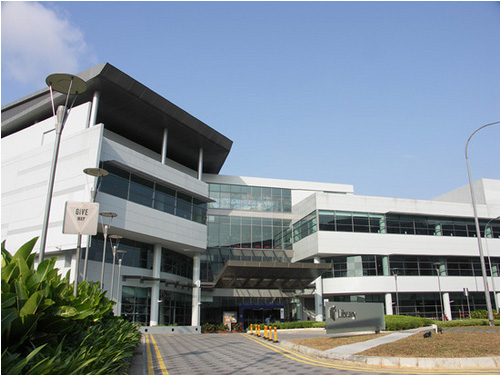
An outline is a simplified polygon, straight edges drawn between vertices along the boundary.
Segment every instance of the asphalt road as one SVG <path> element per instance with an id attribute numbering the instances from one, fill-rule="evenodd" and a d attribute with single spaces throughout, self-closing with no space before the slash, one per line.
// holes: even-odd
<path id="1" fill-rule="evenodd" d="M 466 370 L 404 369 L 372 367 L 351 363 L 328 360 L 318 359 L 293 352 L 276 343 L 268 342 L 260 338 L 246 334 L 233 333 L 229 334 L 180 335 L 144 335 L 144 341 L 141 365 L 130 370 L 129 375 L 193 375 L 197 374 L 210 375 L 246 375 L 255 374 L 278 375 L 301 374 L 349 374 L 353 375 L 362 374 L 471 374 L 499 374 L 498 370 L 489 371 Z"/>

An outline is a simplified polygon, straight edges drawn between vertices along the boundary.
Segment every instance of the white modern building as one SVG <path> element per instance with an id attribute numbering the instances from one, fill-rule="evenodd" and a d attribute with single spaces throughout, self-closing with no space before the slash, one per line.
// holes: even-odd
<path id="1" fill-rule="evenodd" d="M 242 323 L 261 321 L 269 314 L 274 319 L 323 319 L 324 301 L 383 302 L 387 313 L 454 319 L 470 310 L 485 309 L 485 295 L 472 208 L 468 186 L 428 201 L 355 195 L 353 185 L 317 183 L 218 175 L 233 144 L 226 137 L 106 62 L 77 75 L 87 83 L 88 90 L 78 97 L 63 131 L 53 194 L 46 249 L 46 257 L 58 256 L 58 268 L 76 278 L 76 235 L 62 234 L 65 202 L 90 202 L 93 190 L 101 212 L 114 213 L 115 217 L 101 215 L 98 235 L 84 238 L 78 280 L 101 281 L 103 251 L 107 248 L 103 286 L 117 303 L 117 313 L 144 325 L 198 325 L 204 321 L 220 322 L 224 312 L 235 312 Z M 48 88 L 2 107 L 2 238 L 11 252 L 41 232 L 54 140 L 54 117 Z M 479 180 L 474 184 L 487 265 L 487 277 L 494 308 L 500 293 L 500 180 Z M 110 174 L 97 179 L 82 172 L 87 168 L 103 168 Z M 54 99 L 58 106 L 64 98 L 57 94 Z"/>

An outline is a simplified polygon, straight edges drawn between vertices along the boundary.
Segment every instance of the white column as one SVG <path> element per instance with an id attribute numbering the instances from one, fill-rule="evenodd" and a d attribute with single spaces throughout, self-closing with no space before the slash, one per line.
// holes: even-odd
<path id="1" fill-rule="evenodd" d="M 153 282 L 151 293 L 151 309 L 150 326 L 154 326 L 158 325 L 159 311 L 160 284 L 159 280 Z M 153 260 L 153 264 L 152 277 L 160 279 L 161 262 L 161 258 L 162 248 L 160 244 L 155 244 L 154 247 Z"/>
<path id="2" fill-rule="evenodd" d="M 386 315 L 393 315 L 392 297 L 392 293 L 386 293 L 385 296 L 386 311 Z"/>
<path id="3" fill-rule="evenodd" d="M 323 291 L 322 278 L 320 275 L 315 281 L 316 288 L 315 291 L 315 305 L 316 321 L 323 321 Z M 320 257 L 315 257 L 314 259 L 314 263 L 319 264 L 320 262 Z"/>
<path id="4" fill-rule="evenodd" d="M 161 160 L 162 164 L 166 164 L 167 150 L 168 131 L 165 127 L 163 135 L 162 148 Z"/>
<path id="5" fill-rule="evenodd" d="M 198 179 L 201 180 L 202 180 L 203 168 L 203 148 L 200 148 L 199 151 L 199 155 L 198 172 Z"/>
<path id="6" fill-rule="evenodd" d="M 90 117 L 89 122 L 89 127 L 91 127 L 95 125 L 97 120 L 98 104 L 99 106 L 100 93 L 99 91 L 95 91 L 93 97 L 93 98 Z"/>
<path id="7" fill-rule="evenodd" d="M 452 320 L 451 306 L 450 297 L 448 292 L 444 292 L 443 295 L 444 314 L 445 314 L 448 320 Z"/>
<path id="8" fill-rule="evenodd" d="M 200 313 L 201 293 L 200 282 L 201 284 L 200 275 L 200 255 L 196 254 L 193 258 L 193 283 L 194 285 L 192 291 L 192 321 L 191 326 L 200 326 Z"/>
<path id="9" fill-rule="evenodd" d="M 495 299 L 496 305 L 495 304 L 497 311 L 497 313 L 500 309 L 500 305 L 499 307 L 500 299 L 500 292 L 498 293 L 496 293 L 496 301 Z"/>

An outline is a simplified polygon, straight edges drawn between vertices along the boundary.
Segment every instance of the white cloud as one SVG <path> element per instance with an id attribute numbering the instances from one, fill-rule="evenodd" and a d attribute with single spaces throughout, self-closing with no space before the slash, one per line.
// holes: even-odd
<path id="1" fill-rule="evenodd" d="M 77 26 L 72 24 L 68 18 L 59 14 L 39 3 L 33 2 L 10 2 L 2 2 L 1 28 L 2 34 L 2 79 L 9 78 L 22 84 L 33 83 L 38 88 L 48 74 L 56 72 L 76 73 L 84 69 L 89 62 L 94 63 L 95 59 L 89 51 L 82 32 Z"/>

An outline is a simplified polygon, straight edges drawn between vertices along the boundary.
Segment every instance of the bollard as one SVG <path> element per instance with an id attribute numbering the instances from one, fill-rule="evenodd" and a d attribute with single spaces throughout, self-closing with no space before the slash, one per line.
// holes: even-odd
<path id="1" fill-rule="evenodd" d="M 253 326 L 251 323 L 250 328 L 249 330 L 251 335 L 253 335 Z"/>
<path id="2" fill-rule="evenodd" d="M 274 327 L 274 343 L 277 343 L 278 342 L 277 335 L 277 327 Z"/>
<path id="3" fill-rule="evenodd" d="M 273 326 L 269 325 L 269 329 L 267 330 L 269 330 L 268 341 L 272 341 L 273 340 L 272 335 L 272 327 Z"/>
<path id="4" fill-rule="evenodd" d="M 256 328 L 256 335 L 260 337 L 260 325 L 257 325 Z"/>
<path id="5" fill-rule="evenodd" d="M 267 325 L 264 325 L 264 334 L 263 338 L 266 339 L 267 339 L 268 330 L 267 329 Z"/>

